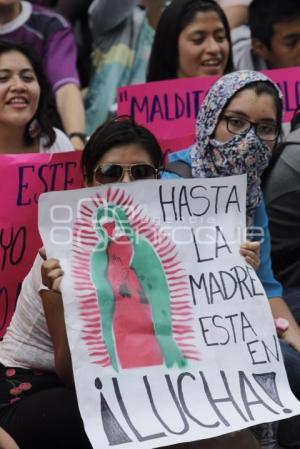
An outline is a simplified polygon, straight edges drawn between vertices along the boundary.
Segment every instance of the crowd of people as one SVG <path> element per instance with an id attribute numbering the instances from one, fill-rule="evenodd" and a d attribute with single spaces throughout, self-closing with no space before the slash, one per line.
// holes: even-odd
<path id="1" fill-rule="evenodd" d="M 260 246 L 256 241 L 245 242 L 239 251 L 256 271 L 268 297 L 274 320 L 281 319 L 282 327 L 278 329 L 282 352 L 290 386 L 296 397 L 300 400 L 300 155 L 300 111 L 296 110 L 288 133 L 282 132 L 283 104 L 281 91 L 261 70 L 300 66 L 300 0 L 84 0 L 0 0 L 0 153 L 46 153 L 82 150 L 82 170 L 86 186 L 160 178 L 210 178 L 247 173 L 246 217 L 248 226 L 258 226 L 264 230 L 264 239 Z M 64 318 L 60 285 L 63 274 L 59 260 L 47 258 L 42 249 L 23 283 L 14 316 L 0 346 L 0 449 L 91 448 L 78 409 Z M 158 141 L 152 133 L 129 117 L 116 118 L 117 88 L 123 85 L 212 75 L 219 77 L 206 96 L 198 113 L 194 146 L 172 154 L 167 167 Z M 195 443 L 195 448 L 253 448 L 300 447 L 300 434 L 287 432 L 289 420 L 286 424 L 272 426 L 275 434 L 268 440 L 264 431 L 241 431 L 228 436 Z M 12 393 L 11 382 L 21 387 Z"/>

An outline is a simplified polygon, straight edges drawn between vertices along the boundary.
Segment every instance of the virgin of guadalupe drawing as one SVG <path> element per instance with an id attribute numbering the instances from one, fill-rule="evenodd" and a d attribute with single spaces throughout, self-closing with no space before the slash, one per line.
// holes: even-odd
<path id="1" fill-rule="evenodd" d="M 92 251 L 90 257 L 91 279 L 96 290 L 98 304 L 100 312 L 103 337 L 113 368 L 118 371 L 120 366 L 123 369 L 160 365 L 164 364 L 168 367 L 176 366 L 181 367 L 186 365 L 186 359 L 173 337 L 169 289 L 163 266 L 153 246 L 146 237 L 136 233 L 130 223 L 127 215 L 121 206 L 114 204 L 107 204 L 97 208 L 95 215 L 95 229 L 99 241 Z"/>

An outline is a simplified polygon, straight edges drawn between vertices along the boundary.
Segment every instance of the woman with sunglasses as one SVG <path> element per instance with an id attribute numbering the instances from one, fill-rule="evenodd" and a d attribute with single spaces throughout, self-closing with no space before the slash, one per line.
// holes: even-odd
<path id="1" fill-rule="evenodd" d="M 22 449 L 58 449 L 68 447 L 83 449 L 91 447 L 84 431 L 73 386 L 73 373 L 64 320 L 62 300 L 59 287 L 63 273 L 57 259 L 42 260 L 45 256 L 42 251 L 37 257 L 31 270 L 24 281 L 12 321 L 0 346 L 0 423 L 12 436 Z M 116 182 L 127 182 L 146 179 L 156 179 L 162 163 L 162 155 L 160 147 L 154 136 L 145 128 L 136 124 L 129 117 L 111 121 L 97 129 L 88 142 L 82 156 L 82 169 L 87 187 Z"/>
<path id="2" fill-rule="evenodd" d="M 73 385 L 72 370 L 65 330 L 62 301 L 60 293 L 56 291 L 62 274 L 58 261 L 51 259 L 44 262 L 42 279 L 41 273 L 42 257 L 38 255 L 31 270 L 24 280 L 14 316 L 3 340 L 0 344 L 0 424 L 15 440 L 22 449 L 64 449 L 68 447 L 75 449 L 92 448 L 85 434 L 78 408 L 74 389 L 65 387 Z M 162 155 L 160 147 L 154 136 L 146 129 L 127 119 L 112 121 L 96 130 L 90 139 L 82 155 L 82 169 L 87 187 L 114 182 L 128 182 L 144 179 L 155 179 L 162 164 Z M 46 292 L 47 286 L 53 290 Z M 42 289 L 42 301 L 39 293 Z"/>

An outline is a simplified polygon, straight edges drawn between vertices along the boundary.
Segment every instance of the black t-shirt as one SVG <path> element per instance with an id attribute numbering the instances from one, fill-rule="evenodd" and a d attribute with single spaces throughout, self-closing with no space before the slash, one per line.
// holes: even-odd
<path id="1" fill-rule="evenodd" d="M 264 194 L 269 223 L 272 245 L 272 261 L 275 277 L 282 283 L 285 288 L 296 287 L 300 287 L 300 129 L 299 129 L 290 134 L 289 141 L 275 165 L 272 170 L 266 182 L 264 189 Z M 295 145 L 291 142 L 299 142 Z"/>

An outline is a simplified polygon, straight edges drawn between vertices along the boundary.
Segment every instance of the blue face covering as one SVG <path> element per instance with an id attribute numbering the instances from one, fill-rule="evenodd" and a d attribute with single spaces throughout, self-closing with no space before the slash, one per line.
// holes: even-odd
<path id="1" fill-rule="evenodd" d="M 261 73 L 247 70 L 232 73 L 224 76 L 217 81 L 212 87 L 206 96 L 198 115 L 196 130 L 196 143 L 191 152 L 193 177 L 214 177 L 227 176 L 247 173 L 247 221 L 249 226 L 252 223 L 255 210 L 262 198 L 260 186 L 260 177 L 263 171 L 267 167 L 271 154 L 271 150 L 261 139 L 257 137 L 253 128 L 239 135 L 236 135 L 226 142 L 219 142 L 213 136 L 223 110 L 238 91 L 249 84 L 259 81 L 264 81 L 274 85 L 280 99 L 282 98 L 281 94 L 276 85 L 264 75 Z"/>

